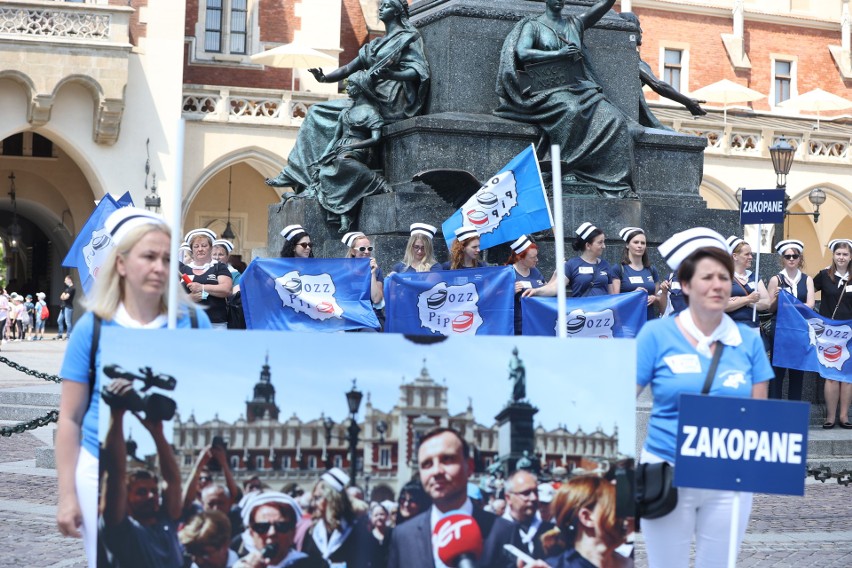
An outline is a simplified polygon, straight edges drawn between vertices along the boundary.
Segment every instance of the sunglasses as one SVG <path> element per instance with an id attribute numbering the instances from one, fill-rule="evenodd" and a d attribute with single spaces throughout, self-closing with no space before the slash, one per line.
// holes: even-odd
<path id="1" fill-rule="evenodd" d="M 312 248 L 312 243 L 308 242 L 309 243 L 297 243 L 297 246 L 301 246 L 303 249 Z"/>
<path id="2" fill-rule="evenodd" d="M 275 522 L 257 522 L 250 525 L 253 531 L 259 534 L 268 534 L 271 528 L 274 526 L 277 533 L 287 533 L 294 529 L 296 524 L 295 521 L 279 521 Z"/>
<path id="3" fill-rule="evenodd" d="M 363 247 L 358 247 L 354 250 L 356 250 L 363 253 L 364 252 L 372 252 L 374 249 L 375 248 L 371 246 L 367 247 L 361 246 Z"/>
<path id="4" fill-rule="evenodd" d="M 783 255 L 783 258 L 787 260 L 796 260 L 800 258 L 800 255 L 798 254 L 793 254 L 789 255 Z"/>

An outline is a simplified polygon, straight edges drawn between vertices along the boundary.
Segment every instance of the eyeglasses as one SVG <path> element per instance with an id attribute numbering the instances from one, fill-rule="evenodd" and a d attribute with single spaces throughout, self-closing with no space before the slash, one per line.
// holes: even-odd
<path id="1" fill-rule="evenodd" d="M 203 476 L 199 476 L 199 481 L 205 482 L 206 481 L 212 481 L 212 477 L 210 476 L 201 475 Z"/>
<path id="2" fill-rule="evenodd" d="M 510 492 L 510 494 L 517 495 L 527 499 L 533 497 L 533 496 L 538 497 L 538 492 L 537 488 L 532 488 L 524 491 L 516 491 Z"/>
<path id="3" fill-rule="evenodd" d="M 358 247 L 354 250 L 356 250 L 363 253 L 364 252 L 372 252 L 374 249 L 375 248 L 371 246 L 367 247 L 361 246 L 363 247 Z"/>
<path id="4" fill-rule="evenodd" d="M 425 246 L 421 245 L 413 245 L 412 248 L 413 250 L 418 251 L 423 251 L 425 250 Z"/>
<path id="5" fill-rule="evenodd" d="M 301 246 L 303 249 L 312 248 L 312 243 L 308 242 L 309 243 L 297 243 L 297 246 Z"/>
<path id="6" fill-rule="evenodd" d="M 789 255 L 783 255 L 783 258 L 787 260 L 796 260 L 800 258 L 800 255 L 798 254 L 793 254 Z"/>
<path id="7" fill-rule="evenodd" d="M 295 521 L 278 521 L 274 522 L 257 522 L 250 525 L 253 531 L 259 534 L 268 534 L 273 525 L 277 533 L 287 533 L 294 529 L 296 524 Z"/>

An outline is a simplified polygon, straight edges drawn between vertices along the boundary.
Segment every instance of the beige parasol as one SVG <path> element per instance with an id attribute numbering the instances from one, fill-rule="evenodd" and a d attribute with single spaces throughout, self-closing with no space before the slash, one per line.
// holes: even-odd
<path id="1" fill-rule="evenodd" d="M 334 57 L 309 47 L 295 43 L 289 43 L 249 56 L 252 62 L 280 68 L 304 69 L 324 66 L 337 65 L 337 61 Z M 291 90 L 294 89 L 294 73 L 291 77 Z"/>
<path id="2" fill-rule="evenodd" d="M 815 112 L 817 113 L 817 129 L 819 129 L 820 115 L 820 111 L 834 111 L 846 109 L 852 107 L 852 101 L 818 88 L 801 95 L 779 102 L 778 106 L 788 110 Z"/>
<path id="3" fill-rule="evenodd" d="M 690 97 L 706 101 L 712 103 L 721 103 L 723 106 L 723 115 L 724 121 L 726 124 L 726 110 L 728 105 L 732 103 L 755 101 L 766 97 L 766 95 L 742 85 L 726 79 L 721 80 L 696 90 L 689 94 Z"/>

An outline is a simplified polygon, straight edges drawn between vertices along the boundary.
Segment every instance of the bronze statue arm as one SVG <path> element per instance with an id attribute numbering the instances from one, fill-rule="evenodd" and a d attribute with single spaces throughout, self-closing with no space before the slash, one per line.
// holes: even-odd
<path id="1" fill-rule="evenodd" d="M 557 51 L 534 49 L 534 39 L 531 27 L 527 26 L 522 32 L 517 45 L 517 56 L 520 62 L 525 65 L 527 64 L 566 59 L 575 59 L 580 56 L 580 51 L 577 46 L 565 45 Z"/>
<path id="2" fill-rule="evenodd" d="M 308 70 L 319 83 L 329 83 L 338 82 L 348 77 L 355 72 L 363 69 L 360 58 L 357 57 L 345 65 L 327 74 L 324 73 L 321 68 L 310 68 Z"/>
<path id="3" fill-rule="evenodd" d="M 381 128 L 376 128 L 371 131 L 371 137 L 368 139 L 348 145 L 341 146 L 338 148 L 338 152 L 344 152 L 352 150 L 367 148 L 379 144 L 381 137 Z"/>
<path id="4" fill-rule="evenodd" d="M 578 18 L 582 24 L 584 30 L 592 28 L 613 6 L 616 0 L 600 0 L 588 10 L 579 15 Z"/>
<path id="5" fill-rule="evenodd" d="M 416 70 L 410 68 L 395 70 L 386 67 L 379 70 L 376 74 L 378 77 L 386 80 L 405 81 L 412 81 L 418 79 L 419 76 Z"/>
<path id="6" fill-rule="evenodd" d="M 647 64 L 640 64 L 640 77 L 643 84 L 647 85 L 655 92 L 664 97 L 679 103 L 685 106 L 690 111 L 693 116 L 698 116 L 705 115 L 707 112 L 700 107 L 700 103 L 706 102 L 688 97 L 674 89 L 671 85 L 657 78 L 650 70 Z"/>

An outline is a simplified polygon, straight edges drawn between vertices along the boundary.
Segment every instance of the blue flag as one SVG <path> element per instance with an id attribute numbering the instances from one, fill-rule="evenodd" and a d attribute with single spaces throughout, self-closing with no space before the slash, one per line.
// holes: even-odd
<path id="1" fill-rule="evenodd" d="M 435 272 L 405 273 L 395 273 L 386 278 L 384 290 L 386 305 L 386 331 L 415 335 L 512 335 L 514 331 L 514 268 L 508 267 L 487 267 Z"/>
<path id="2" fill-rule="evenodd" d="M 841 321 L 833 320 L 820 315 L 802 303 L 788 292 L 782 290 L 778 296 L 778 306 L 772 364 L 777 367 L 789 368 L 819 373 L 823 378 L 847 382 L 852 382 L 852 362 L 850 362 L 850 342 L 852 338 L 852 320 Z"/>
<path id="3" fill-rule="evenodd" d="M 292 331 L 310 331 L 333 332 L 364 328 L 380 329 L 380 325 L 370 300 L 371 274 L 369 259 L 347 259 L 257 258 L 251 262 L 242 276 L 240 286 L 247 329 L 270 329 Z"/>
<path id="4" fill-rule="evenodd" d="M 475 227 L 480 237 L 480 247 L 485 249 L 514 240 L 523 235 L 550 229 L 553 223 L 534 149 L 532 145 L 518 155 L 484 185 L 458 210 L 442 224 L 442 230 L 449 248 L 455 239 L 455 230 L 463 225 Z"/>
<path id="5" fill-rule="evenodd" d="M 647 294 L 640 289 L 629 293 L 566 299 L 567 325 L 567 337 L 634 338 L 647 319 Z M 523 335 L 557 336 L 557 297 L 532 297 L 521 299 Z"/>
<path id="6" fill-rule="evenodd" d="M 62 264 L 65 268 L 77 268 L 83 292 L 89 294 L 94 284 L 101 265 L 112 248 L 112 243 L 104 228 L 104 223 L 110 214 L 124 205 L 118 203 L 111 195 L 107 194 L 100 201 L 81 229 L 71 246 Z"/>

